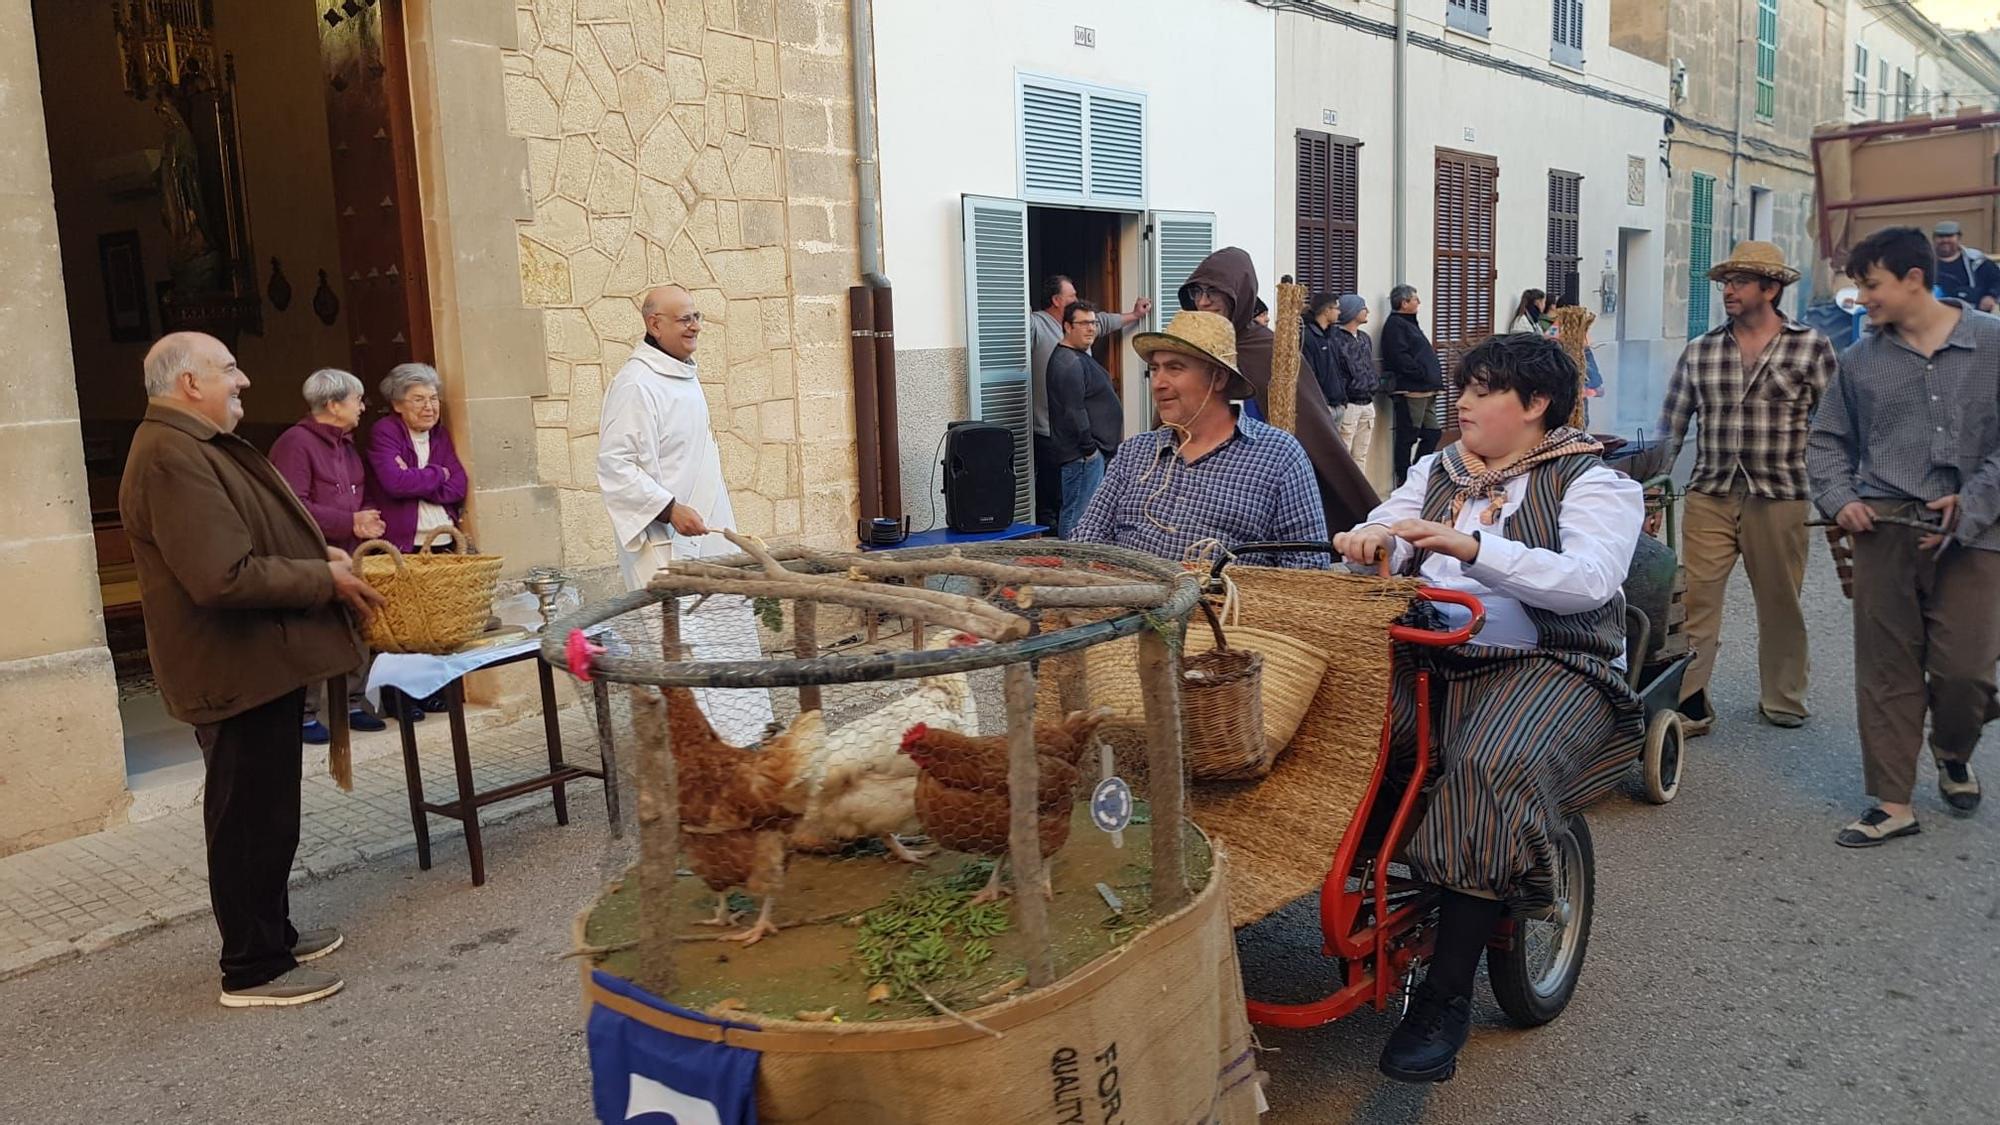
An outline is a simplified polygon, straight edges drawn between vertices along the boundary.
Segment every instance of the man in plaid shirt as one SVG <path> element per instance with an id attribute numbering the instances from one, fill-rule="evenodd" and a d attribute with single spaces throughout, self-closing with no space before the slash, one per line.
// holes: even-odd
<path id="1" fill-rule="evenodd" d="M 1235 326 L 1217 313 L 1184 310 L 1160 333 L 1139 334 L 1133 346 L 1147 360 L 1154 404 L 1163 426 L 1123 442 L 1071 537 L 1078 541 L 1112 544 L 1178 561 L 1197 543 L 1216 539 L 1226 550 L 1255 541 L 1327 541 L 1327 528 L 1313 468 L 1305 450 L 1293 436 L 1257 420 L 1232 415 L 1231 398 L 1251 399 L 1251 384 L 1236 369 Z M 1327 568 L 1332 558 L 1325 552 L 1291 552 L 1252 560 L 1264 566 Z"/>
<path id="2" fill-rule="evenodd" d="M 1758 623 L 1761 715 L 1774 726 L 1799 727 L 1805 720 L 1809 661 L 1800 596 L 1807 556 L 1808 485 L 1804 457 L 1812 416 L 1838 362 L 1826 337 L 1779 311 L 1784 289 L 1800 277 L 1770 242 L 1744 242 L 1708 275 L 1722 284 L 1727 323 L 1689 342 L 1670 382 L 1659 427 L 1668 447 L 1667 465 L 1677 457 L 1693 415 L 1700 414 L 1697 464 L 1688 486 L 1683 533 L 1688 638 L 1696 654 L 1682 685 L 1682 707 L 1690 736 L 1709 733 L 1716 715 L 1707 692 L 1718 646 L 1726 585 L 1740 555 L 1751 583 Z"/>

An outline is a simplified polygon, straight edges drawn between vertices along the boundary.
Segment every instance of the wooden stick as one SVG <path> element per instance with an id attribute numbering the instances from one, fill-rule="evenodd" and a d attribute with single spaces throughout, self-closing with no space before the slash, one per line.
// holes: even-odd
<path id="1" fill-rule="evenodd" d="M 1875 523 L 1887 524 L 1911 528 L 1931 533 L 1939 533 L 1944 529 L 1939 522 L 1928 522 L 1918 518 L 1877 513 L 1872 516 Z M 1811 519 L 1806 521 L 1806 527 L 1839 527 L 1838 521 L 1827 519 Z"/>
<path id="2" fill-rule="evenodd" d="M 670 995 L 674 985 L 672 899 L 677 874 L 680 831 L 677 770 L 671 747 L 671 724 L 662 717 L 658 741 L 640 739 L 636 764 L 637 810 L 641 852 L 639 866 L 639 981 L 657 995 Z M 679 597 L 669 596 L 661 599 L 663 652 L 669 661 L 680 660 Z"/>
<path id="3" fill-rule="evenodd" d="M 906 617 L 925 610 L 940 624 L 990 640 L 1010 640 L 1027 635 L 1026 619 L 991 606 L 956 595 L 938 595 L 961 600 L 965 605 L 948 607 L 942 604 L 926 607 L 914 605 L 907 591 L 885 592 L 842 579 L 831 582 L 817 581 L 818 576 L 794 575 L 784 580 L 743 577 L 725 578 L 702 577 L 670 569 L 661 571 L 650 580 L 649 589 L 656 594 L 730 594 L 753 598 L 761 596 L 815 600 L 872 610 L 880 614 Z"/>
<path id="4" fill-rule="evenodd" d="M 1147 628 L 1139 633 L 1139 666 L 1148 734 L 1148 782 L 1151 818 L 1151 909 L 1156 918 L 1182 907 L 1188 897 L 1183 841 L 1185 798 L 1181 715 L 1179 695 L 1180 665 L 1178 652 L 1167 644 L 1159 629 Z"/>
<path id="5" fill-rule="evenodd" d="M 834 600 L 817 591 L 860 587 L 930 605 L 935 605 L 959 612 L 981 614 L 1002 625 L 1013 614 L 979 599 L 927 588 L 858 581 L 846 574 L 814 574 L 786 571 L 777 576 L 744 569 L 697 561 L 676 562 L 660 573 L 722 581 L 765 581 L 798 583 L 806 592 L 796 596 Z M 905 607 L 891 613 L 897 616 L 907 616 L 912 609 Z"/>
<path id="6" fill-rule="evenodd" d="M 1050 939 L 1047 901 L 1042 897 L 1044 865 L 1039 842 L 1038 763 L 1036 759 L 1034 721 L 1035 673 L 1028 662 L 1006 665 L 1004 676 L 1008 730 L 1010 826 L 1008 855 L 1014 866 L 1016 919 L 1028 947 L 1027 962 L 1030 985 L 1037 988 L 1054 981 L 1054 963 Z"/>
<path id="7" fill-rule="evenodd" d="M 624 827 L 620 810 L 618 769 L 610 704 L 608 682 L 598 677 L 592 684 L 592 696 L 599 743 L 600 764 L 604 774 L 605 794 L 610 833 L 615 838 L 622 838 Z"/>
<path id="8" fill-rule="evenodd" d="M 1003 1038 L 1001 1033 L 948 1007 L 935 997 L 921 982 L 913 981 L 914 986 L 936 1011 L 955 1020 L 968 1027 L 979 1031 L 996 1039 Z"/>
<path id="9" fill-rule="evenodd" d="M 841 566 L 866 574 L 869 578 L 955 576 L 980 578 L 1001 584 L 1030 584 L 1044 586 L 1115 586 L 1132 582 L 1132 576 L 1075 569 L 1016 566 L 954 555 L 944 559 L 896 560 L 862 557 L 853 559 L 821 553 L 810 553 L 804 557 L 825 566 Z"/>
<path id="10" fill-rule="evenodd" d="M 793 603 L 794 654 L 801 659 L 810 659 L 819 655 L 817 640 L 816 603 L 810 600 L 800 600 Z M 822 688 L 816 685 L 805 685 L 798 688 L 798 705 L 801 712 L 822 709 Z"/>
<path id="11" fill-rule="evenodd" d="M 1146 584 L 1090 587 L 1048 588 L 1018 587 L 1013 602 L 1022 608 L 1105 608 L 1118 607 L 1151 608 L 1164 604 L 1172 597 L 1172 588 L 1166 585 Z"/>

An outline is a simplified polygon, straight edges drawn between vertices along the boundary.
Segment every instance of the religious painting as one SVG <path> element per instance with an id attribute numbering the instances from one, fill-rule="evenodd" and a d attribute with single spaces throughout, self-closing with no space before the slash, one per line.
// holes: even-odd
<path id="1" fill-rule="evenodd" d="M 151 339 L 149 299 L 140 238 L 136 229 L 103 234 L 99 238 L 100 267 L 104 289 L 109 338 L 117 342 L 142 342 Z"/>

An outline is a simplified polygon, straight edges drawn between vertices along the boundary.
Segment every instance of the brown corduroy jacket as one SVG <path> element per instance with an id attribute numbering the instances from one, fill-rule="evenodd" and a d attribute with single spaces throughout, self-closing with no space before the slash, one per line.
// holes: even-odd
<path id="1" fill-rule="evenodd" d="M 360 640 L 345 609 L 336 601 L 322 533 L 281 475 L 253 445 L 188 411 L 152 403 L 134 437 L 119 492 L 120 512 L 135 560 L 152 667 L 167 710 L 176 719 L 196 725 L 221 721 L 319 680 L 354 670 L 362 659 Z"/>

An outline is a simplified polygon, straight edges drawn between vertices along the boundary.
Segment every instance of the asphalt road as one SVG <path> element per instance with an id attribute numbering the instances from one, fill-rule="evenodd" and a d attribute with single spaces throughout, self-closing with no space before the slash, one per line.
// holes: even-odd
<path id="1" fill-rule="evenodd" d="M 1924 835 L 1871 853 L 1837 850 L 1831 835 L 1861 808 L 1845 604 L 1817 542 L 1807 596 L 1815 651 L 1814 721 L 1801 732 L 1780 731 L 1757 722 L 1748 590 L 1735 591 L 1736 644 L 1723 650 L 1717 734 L 1693 744 L 1682 798 L 1659 809 L 1616 795 L 1593 811 L 1600 905 L 1581 989 L 1565 1016 L 1537 1032 L 1510 1030 L 1482 989 L 1473 1038 L 1454 1082 L 1423 1090 L 1380 1080 L 1372 1066 L 1391 1019 L 1369 1011 L 1317 1032 L 1262 1032 L 1274 1125 L 1345 1122 L 1803 1123 L 1992 1121 L 2000 1118 L 2000 975 L 1999 809 L 1967 821 L 1946 816 L 1926 765 L 1917 799 Z M 196 921 L 92 957 L 0 984 L 0 1122 L 588 1122 L 587 1075 L 574 963 L 562 960 L 571 916 L 615 865 L 598 812 L 581 800 L 578 821 L 566 830 L 533 813 L 489 833 L 489 885 L 471 889 L 461 847 L 447 843 L 426 875 L 407 856 L 309 887 L 294 897 L 301 920 L 342 924 L 350 945 L 325 963 L 347 975 L 347 991 L 328 1002 L 290 1011 L 236 1012 L 216 1006 L 212 927 Z M 1327 980 L 1308 903 L 1260 927 L 1242 943 L 1246 980 L 1253 995 L 1299 999 Z"/>

